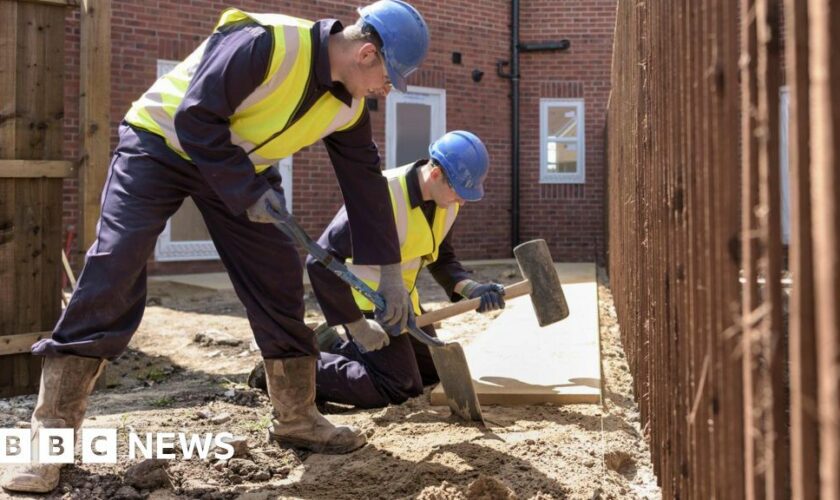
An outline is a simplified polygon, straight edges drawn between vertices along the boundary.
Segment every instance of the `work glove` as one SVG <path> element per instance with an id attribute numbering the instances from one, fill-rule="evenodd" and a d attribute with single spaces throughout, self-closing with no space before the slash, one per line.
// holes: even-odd
<path id="1" fill-rule="evenodd" d="M 404 286 L 400 264 L 380 265 L 380 284 L 378 291 L 385 301 L 385 311 L 376 311 L 376 318 L 388 331 L 393 336 L 399 335 L 406 327 L 411 309 L 409 296 Z"/>
<path id="2" fill-rule="evenodd" d="M 354 342 L 365 352 L 369 352 L 378 350 L 389 344 L 389 336 L 378 322 L 362 318 L 354 322 L 345 325 Z"/>
<path id="3" fill-rule="evenodd" d="M 480 304 L 477 311 L 481 313 L 487 312 L 493 310 L 503 309 L 505 306 L 504 298 L 505 290 L 503 285 L 496 283 L 488 283 L 482 284 L 472 280 L 468 280 L 459 293 L 465 298 L 472 299 L 480 297 Z"/>
<path id="4" fill-rule="evenodd" d="M 272 223 L 284 221 L 289 215 L 286 209 L 286 203 L 282 188 L 278 190 L 270 187 L 254 204 L 247 208 L 247 218 L 253 222 L 260 223 Z"/>
<path id="5" fill-rule="evenodd" d="M 374 316 L 376 320 L 382 325 L 383 329 L 387 332 L 389 336 L 396 337 L 400 335 L 405 331 L 409 329 L 415 328 L 415 314 L 410 306 L 405 326 L 401 326 L 398 322 L 390 325 L 386 324 L 381 318 L 382 314 L 379 310 L 375 311 Z"/>

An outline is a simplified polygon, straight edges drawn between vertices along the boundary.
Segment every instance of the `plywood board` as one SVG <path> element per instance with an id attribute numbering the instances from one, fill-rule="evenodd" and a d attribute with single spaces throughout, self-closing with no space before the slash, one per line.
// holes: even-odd
<path id="1" fill-rule="evenodd" d="M 537 323 L 529 296 L 509 300 L 505 311 L 495 319 L 487 329 L 464 348 L 479 399 L 482 404 L 518 405 L 548 403 L 561 404 L 584 403 L 598 403 L 601 398 L 601 378 L 597 290 L 595 266 L 591 263 L 555 264 L 570 310 L 570 316 L 563 321 L 541 328 Z M 439 385 L 431 393 L 432 405 L 446 405 L 446 399 Z"/>

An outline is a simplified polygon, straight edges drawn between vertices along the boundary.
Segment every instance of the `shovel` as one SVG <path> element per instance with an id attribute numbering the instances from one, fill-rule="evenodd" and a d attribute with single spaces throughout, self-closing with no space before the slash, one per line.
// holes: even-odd
<path id="1" fill-rule="evenodd" d="M 428 346 L 451 411 L 466 421 L 476 421 L 484 425 L 481 409 L 462 347 L 456 342 L 445 343 L 439 339 L 428 335 L 417 326 L 410 325 L 407 332 L 419 341 Z M 311 239 L 291 215 L 283 214 L 283 222 L 275 222 L 276 227 L 297 242 L 311 255 L 340 278 L 363 295 L 374 304 L 377 309 L 384 310 L 385 302 L 382 296 L 354 275 L 349 269 Z"/>

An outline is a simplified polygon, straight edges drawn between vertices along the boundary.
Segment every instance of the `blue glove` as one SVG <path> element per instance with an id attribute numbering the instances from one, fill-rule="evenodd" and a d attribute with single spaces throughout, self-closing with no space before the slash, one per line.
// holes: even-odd
<path id="1" fill-rule="evenodd" d="M 493 310 L 504 309 L 505 305 L 504 298 L 505 290 L 503 285 L 496 283 L 491 283 L 481 284 L 470 279 L 459 294 L 469 299 L 480 298 L 480 304 L 476 311 L 483 313 Z"/>
<path id="2" fill-rule="evenodd" d="M 247 210 L 247 218 L 253 222 L 262 223 L 270 223 L 281 222 L 287 219 L 289 215 L 286 209 L 286 203 L 282 188 L 278 190 L 274 188 L 270 188 L 252 205 Z"/>

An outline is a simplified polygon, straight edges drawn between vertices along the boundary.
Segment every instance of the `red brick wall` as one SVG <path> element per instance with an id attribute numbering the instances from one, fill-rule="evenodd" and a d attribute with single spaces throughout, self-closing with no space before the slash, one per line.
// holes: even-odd
<path id="1" fill-rule="evenodd" d="M 522 84 L 521 239 L 547 238 L 556 260 L 592 260 L 595 241 L 602 252 L 603 148 L 604 113 L 609 86 L 609 72 L 615 1 L 558 2 L 521 1 L 522 41 L 532 41 L 570 38 L 573 47 L 567 52 L 523 55 L 521 63 Z M 447 129 L 468 129 L 479 135 L 489 148 L 492 164 L 483 202 L 466 205 L 455 227 L 455 246 L 463 259 L 501 258 L 510 256 L 510 81 L 496 76 L 496 61 L 509 59 L 510 2 L 481 0 L 443 2 L 419 0 L 414 3 L 428 21 L 433 36 L 429 56 L 422 68 L 409 80 L 412 84 L 446 89 Z M 157 59 L 181 59 L 190 53 L 212 29 L 220 11 L 231 3 L 208 0 L 177 1 L 119 0 L 113 3 L 112 34 L 112 132 L 115 146 L 117 125 L 131 104 L 155 79 Z M 539 164 L 538 97 L 553 97 L 568 91 L 586 98 L 587 170 L 586 186 L 570 188 L 538 184 Z M 293 156 L 293 212 L 312 235 L 316 237 L 342 203 L 323 145 L 317 144 Z M 244 1 L 236 2 L 236 7 L 253 11 L 276 11 L 311 19 L 335 17 L 348 24 L 354 22 L 357 2 L 335 1 Z M 78 159 L 78 14 L 69 9 L 67 60 L 66 157 Z M 218 263 L 152 263 L 152 272 L 184 272 L 220 268 Z M 75 181 L 66 181 L 65 226 L 77 225 L 78 207 Z M 371 112 L 376 140 L 385 156 L 385 101 L 380 99 L 378 111 Z M 477 84 L 470 77 L 473 68 L 484 72 L 484 78 Z M 462 53 L 462 65 L 452 64 L 450 55 L 455 51 Z"/>
<path id="2" fill-rule="evenodd" d="M 583 0 L 558 2 L 549 0 L 526 0 L 521 3 L 520 41 L 527 42 L 549 41 L 566 38 L 572 43 L 567 51 L 523 53 L 520 60 L 521 85 L 520 134 L 521 160 L 520 164 L 521 208 L 520 236 L 523 241 L 536 238 L 547 239 L 554 259 L 572 261 L 593 261 L 597 252 L 604 253 L 604 194 L 605 170 L 604 151 L 605 113 L 610 86 L 610 71 L 616 2 L 612 0 Z M 540 150 L 539 98 L 583 98 L 585 107 L 586 184 L 539 184 Z"/>

